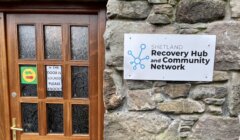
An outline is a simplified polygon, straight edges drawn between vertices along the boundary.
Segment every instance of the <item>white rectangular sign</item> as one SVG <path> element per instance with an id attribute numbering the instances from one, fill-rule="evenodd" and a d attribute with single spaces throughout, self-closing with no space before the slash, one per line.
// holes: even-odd
<path id="1" fill-rule="evenodd" d="M 124 41 L 124 79 L 143 80 L 159 80 L 182 81 L 212 81 L 213 74 L 215 53 L 216 39 L 216 35 L 170 35 L 148 34 L 125 34 Z"/>
<path id="2" fill-rule="evenodd" d="M 62 70 L 61 66 L 46 66 L 47 78 L 47 91 L 62 91 Z"/>

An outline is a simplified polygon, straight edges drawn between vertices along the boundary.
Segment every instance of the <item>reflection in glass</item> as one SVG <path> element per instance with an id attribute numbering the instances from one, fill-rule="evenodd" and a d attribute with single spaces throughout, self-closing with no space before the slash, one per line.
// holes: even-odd
<path id="1" fill-rule="evenodd" d="M 89 132 L 89 109 L 88 105 L 73 105 L 72 108 L 73 108 L 72 111 L 73 120 L 72 118 L 73 123 L 72 121 L 73 127 L 72 125 L 73 129 L 73 133 L 76 134 L 88 134 Z"/>
<path id="2" fill-rule="evenodd" d="M 88 58 L 88 27 L 72 26 L 71 29 L 71 58 L 74 60 L 87 60 Z"/>
<path id="3" fill-rule="evenodd" d="M 47 104 L 47 117 L 48 129 L 48 133 L 63 133 L 63 105 L 59 104 Z"/>
<path id="4" fill-rule="evenodd" d="M 22 103 L 22 125 L 24 132 L 28 133 L 33 132 L 38 132 L 38 106 L 37 104 L 29 103 Z"/>
<path id="5" fill-rule="evenodd" d="M 35 84 L 36 85 L 30 84 L 21 84 L 21 90 L 22 96 L 35 96 L 36 98 L 37 94 L 37 85 Z"/>
<path id="6" fill-rule="evenodd" d="M 47 96 L 50 97 L 63 97 L 63 92 L 61 91 L 47 91 Z"/>
<path id="7" fill-rule="evenodd" d="M 72 68 L 72 96 L 75 98 L 87 98 L 88 96 L 88 68 L 86 67 L 81 67 L 75 66 L 73 67 Z"/>
<path id="8" fill-rule="evenodd" d="M 18 35 L 19 51 L 19 58 L 22 59 L 32 59 L 36 58 L 36 39 L 35 26 L 31 25 L 19 25 L 18 28 Z"/>
<path id="9" fill-rule="evenodd" d="M 45 42 L 45 58 L 48 59 L 61 59 L 62 57 L 62 52 L 61 48 L 62 44 L 62 33 L 61 29 L 62 30 L 61 26 L 44 26 Z"/>

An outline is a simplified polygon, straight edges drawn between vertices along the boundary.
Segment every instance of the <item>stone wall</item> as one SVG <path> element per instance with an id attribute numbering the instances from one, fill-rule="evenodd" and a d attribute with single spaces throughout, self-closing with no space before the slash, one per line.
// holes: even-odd
<path id="1" fill-rule="evenodd" d="M 240 116 L 240 0 L 140 0 L 109 0 L 107 6 L 107 16 L 108 18 L 105 35 L 106 56 L 106 64 L 104 76 L 104 98 L 106 110 L 105 117 L 105 127 L 104 134 L 105 140 L 178 140 L 182 139 L 191 140 L 238 140 L 240 136 L 240 124 L 239 120 Z M 215 62 L 214 77 L 212 82 L 185 82 L 163 81 L 132 81 L 123 79 L 123 51 L 124 33 L 184 34 L 210 34 L 217 35 L 217 42 Z"/>

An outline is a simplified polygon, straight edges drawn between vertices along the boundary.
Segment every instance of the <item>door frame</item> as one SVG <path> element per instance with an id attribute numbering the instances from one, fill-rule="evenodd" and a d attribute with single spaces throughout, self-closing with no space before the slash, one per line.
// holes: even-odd
<path id="1" fill-rule="evenodd" d="M 17 13 L 31 14 L 35 13 L 42 14 L 46 13 L 51 14 L 93 14 L 98 15 L 98 96 L 99 94 L 98 103 L 98 140 L 103 140 L 103 131 L 104 127 L 103 124 L 104 120 L 104 116 L 103 93 L 103 74 L 105 62 L 104 58 L 105 54 L 105 51 L 103 35 L 105 31 L 106 19 L 106 2 L 97 3 L 95 2 L 86 3 L 86 2 L 82 3 L 64 2 L 30 2 L 26 3 L 22 2 L 20 3 L 1 3 L 0 6 L 0 112 L 0 139 L 11 140 L 10 121 L 11 123 L 10 113 L 9 94 L 10 96 L 8 83 L 9 81 L 8 77 L 7 52 L 7 47 L 8 47 L 6 42 L 7 38 L 6 33 L 6 15 L 12 13 L 19 14 Z"/>

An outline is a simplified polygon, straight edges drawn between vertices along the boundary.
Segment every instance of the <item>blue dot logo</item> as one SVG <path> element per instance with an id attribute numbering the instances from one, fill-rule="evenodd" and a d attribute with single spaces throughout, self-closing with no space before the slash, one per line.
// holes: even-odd
<path id="1" fill-rule="evenodd" d="M 149 58 L 149 56 L 141 57 L 143 51 L 147 48 L 146 44 L 141 44 L 140 47 L 140 51 L 138 55 L 136 56 L 135 57 L 133 53 L 130 49 L 128 52 L 128 55 L 132 56 L 133 59 L 134 60 L 129 63 L 133 66 L 133 70 L 137 70 L 138 65 L 141 69 L 145 69 L 145 66 L 142 62 L 142 61 L 150 59 Z"/>

